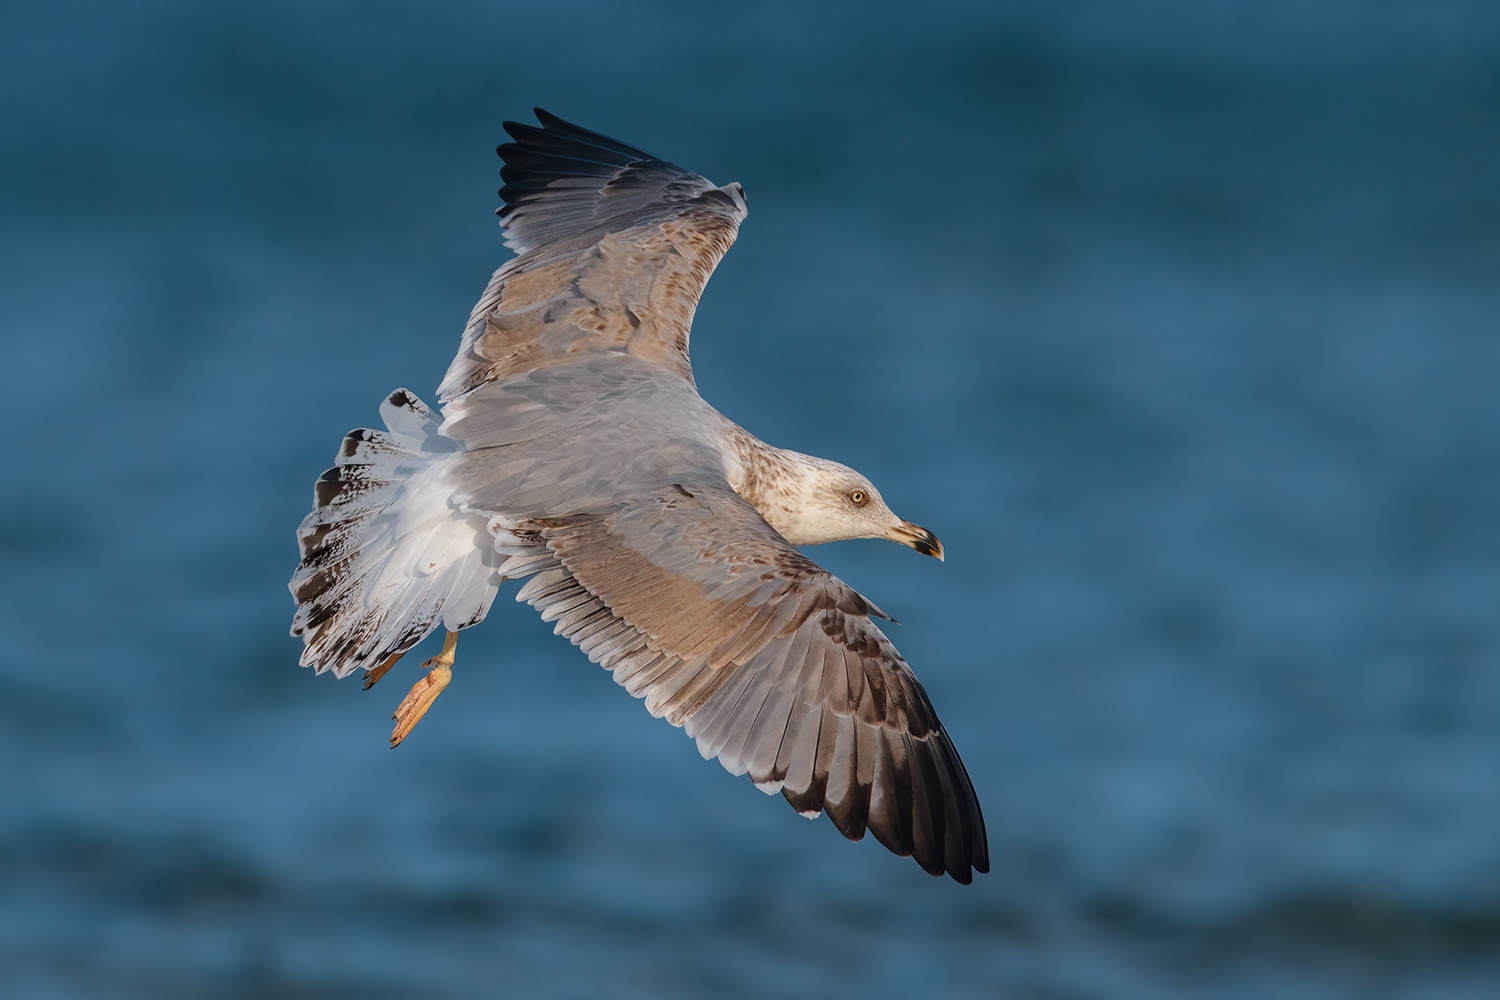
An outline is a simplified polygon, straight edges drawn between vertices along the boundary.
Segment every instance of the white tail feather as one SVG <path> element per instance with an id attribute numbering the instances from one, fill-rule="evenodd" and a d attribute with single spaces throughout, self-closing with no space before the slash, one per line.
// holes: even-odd
<path id="1" fill-rule="evenodd" d="M 487 517 L 459 510 L 449 501 L 453 491 L 445 479 L 446 462 L 459 451 L 457 443 L 441 435 L 437 418 L 419 399 L 405 389 L 394 392 L 379 409 L 388 431 L 355 430 L 346 437 L 333 467 L 318 479 L 313 509 L 297 531 L 303 559 L 289 585 L 298 605 L 291 634 L 304 636 L 302 664 L 343 677 L 359 668 L 371 669 L 389 656 L 412 647 L 441 624 L 455 631 L 483 619 L 498 589 L 503 556 L 496 552 Z"/>

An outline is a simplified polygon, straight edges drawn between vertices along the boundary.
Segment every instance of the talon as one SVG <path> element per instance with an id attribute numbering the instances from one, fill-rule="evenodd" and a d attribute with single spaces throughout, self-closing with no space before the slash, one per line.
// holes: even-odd
<path id="1" fill-rule="evenodd" d="M 448 632 L 442 652 L 423 663 L 427 673 L 415 683 L 391 717 L 397 722 L 389 739 L 392 749 L 399 745 L 426 713 L 436 698 L 447 686 L 451 679 L 457 632 Z"/>
<path id="2" fill-rule="evenodd" d="M 376 667 L 367 670 L 364 678 L 363 690 L 367 690 L 374 686 L 405 654 L 405 650 L 392 655 Z"/>

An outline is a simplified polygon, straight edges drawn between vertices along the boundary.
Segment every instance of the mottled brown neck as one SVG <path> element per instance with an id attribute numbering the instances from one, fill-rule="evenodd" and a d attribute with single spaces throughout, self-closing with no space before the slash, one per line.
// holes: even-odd
<path id="1" fill-rule="evenodd" d="M 790 512 L 796 508 L 802 477 L 793 454 L 767 444 L 737 425 L 730 424 L 724 437 L 739 468 L 729 470 L 731 485 L 739 495 L 779 530 Z"/>

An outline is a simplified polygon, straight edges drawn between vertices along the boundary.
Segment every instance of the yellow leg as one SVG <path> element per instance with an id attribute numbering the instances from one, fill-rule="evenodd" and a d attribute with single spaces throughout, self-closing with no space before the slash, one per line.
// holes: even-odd
<path id="1" fill-rule="evenodd" d="M 366 671 L 363 688 L 367 690 L 375 684 L 405 655 L 403 651 L 392 655 L 379 665 Z"/>
<path id="2" fill-rule="evenodd" d="M 442 652 L 425 662 L 423 666 L 428 672 L 415 683 L 391 717 L 397 722 L 390 737 L 390 744 L 393 749 L 400 744 L 425 714 L 436 698 L 446 687 L 451 679 L 458 633 L 450 631 L 446 635 Z"/>

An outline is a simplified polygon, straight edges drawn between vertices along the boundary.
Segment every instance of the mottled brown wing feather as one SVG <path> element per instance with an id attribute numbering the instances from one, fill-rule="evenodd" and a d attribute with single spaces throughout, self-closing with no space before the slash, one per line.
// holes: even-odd
<path id="1" fill-rule="evenodd" d="M 989 867 L 983 816 L 965 769 L 920 684 L 890 642 L 870 620 L 879 611 L 780 537 L 724 483 L 679 486 L 665 493 L 577 516 L 528 522 L 517 530 L 534 543 L 530 570 L 537 573 L 520 593 L 576 644 L 657 714 L 694 736 L 704 757 L 717 757 L 732 773 L 748 773 L 762 789 L 777 790 L 801 813 L 825 812 L 845 837 L 860 839 L 868 828 L 890 851 L 914 857 L 926 871 L 966 882 Z"/>
<path id="2" fill-rule="evenodd" d="M 743 191 L 737 183 L 718 188 L 706 179 L 623 143 L 567 123 L 537 108 L 541 127 L 505 122 L 514 140 L 497 149 L 504 162 L 501 217 L 508 243 L 519 255 L 497 271 L 472 313 L 458 353 L 439 391 L 446 404 L 492 379 L 572 360 L 579 352 L 616 351 L 640 357 L 691 380 L 689 333 L 696 304 L 713 270 L 732 242 L 747 211 Z"/>

